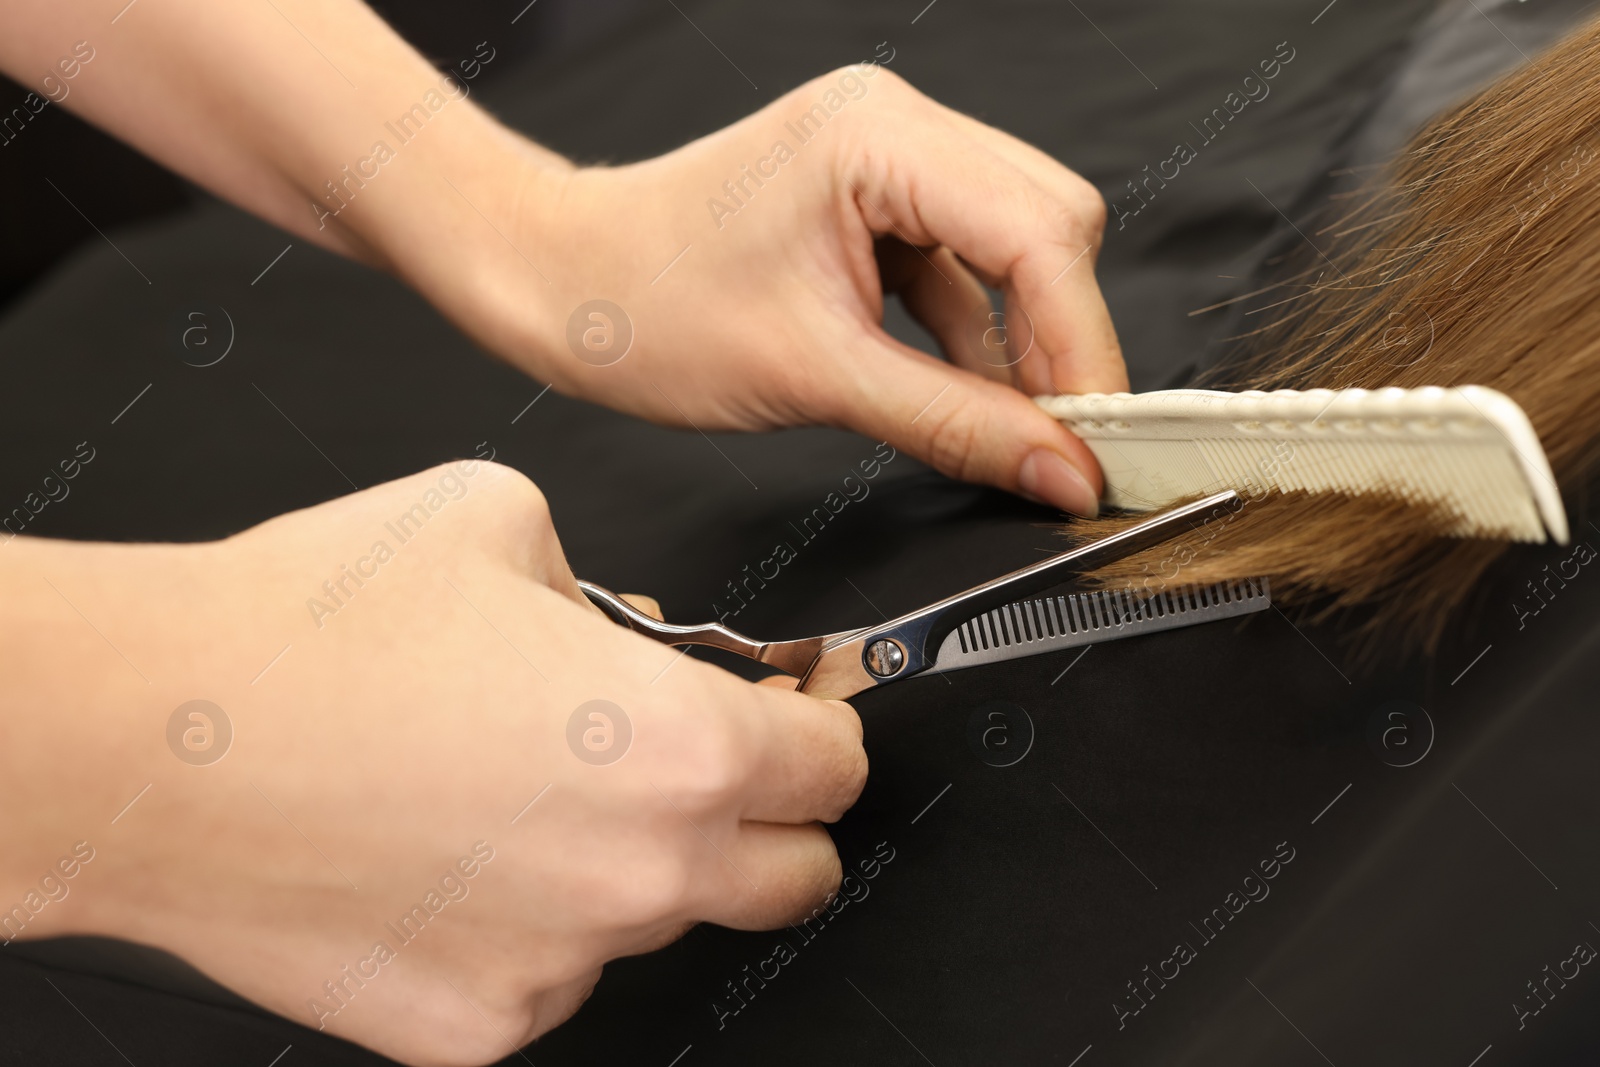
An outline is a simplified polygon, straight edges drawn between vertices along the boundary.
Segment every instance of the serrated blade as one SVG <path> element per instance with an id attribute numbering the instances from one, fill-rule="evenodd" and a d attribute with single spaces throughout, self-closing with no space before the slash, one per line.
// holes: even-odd
<path id="1" fill-rule="evenodd" d="M 1271 606 L 1269 581 L 1263 577 L 1199 586 L 1193 584 L 1142 596 L 1130 590 L 1103 590 L 1018 601 L 979 615 L 951 632 L 940 645 L 934 669 L 946 671 L 1219 620 L 1260 611 Z"/>

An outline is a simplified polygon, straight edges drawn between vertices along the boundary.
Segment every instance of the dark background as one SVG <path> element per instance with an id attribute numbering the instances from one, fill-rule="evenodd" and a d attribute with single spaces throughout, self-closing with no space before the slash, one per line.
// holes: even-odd
<path id="1" fill-rule="evenodd" d="M 1149 1064 L 1579 1064 L 1600 1054 L 1592 967 L 1519 1031 L 1511 1003 L 1583 939 L 1600 945 L 1600 864 L 1595 855 L 1594 594 L 1580 583 L 1520 633 L 1506 605 L 1524 580 L 1567 549 L 1518 551 L 1437 657 L 1364 672 L 1344 654 L 1339 632 L 1264 616 L 905 683 L 862 698 L 873 780 L 835 836 L 848 866 L 887 842 L 896 857 L 781 975 L 720 1029 L 711 1006 L 727 982 L 771 953 L 775 936 L 699 928 L 667 952 L 612 964 L 584 1012 L 525 1052 L 532 1063 Z M 653 592 L 675 618 L 708 618 L 712 599 L 873 447 L 847 434 L 815 430 L 716 439 L 749 482 L 698 436 L 654 428 L 550 393 L 482 355 L 408 290 L 220 205 L 51 106 L 0 152 L 0 206 L 8 236 L 0 272 L 0 500 L 20 499 L 80 439 L 99 456 L 30 534 L 118 539 L 203 539 L 481 448 L 529 473 L 546 492 L 576 573 L 612 587 Z M 1226 354 L 1238 319 L 1189 313 L 1239 294 L 1323 200 L 1326 174 L 1362 145 L 1393 146 L 1395 85 L 1441 33 L 1460 32 L 1485 71 L 1514 63 L 1582 5 L 1482 3 L 1452 22 L 1417 0 L 1149 3 L 590 3 L 540 0 L 512 25 L 522 4 L 382 5 L 385 15 L 443 67 L 488 40 L 499 54 L 474 91 L 507 122 L 583 162 L 645 158 L 735 120 L 814 74 L 892 50 L 891 68 L 934 97 L 1036 143 L 1116 197 L 1284 40 L 1297 51 L 1263 103 L 1251 105 L 1147 210 L 1109 234 L 1099 270 L 1139 388 L 1163 386 Z M 255 1011 L 173 967 L 97 943 L 14 944 L 0 960 L 0 1058 L 33 1063 L 261 1063 L 372 1063 L 375 1057 Z M 932 476 L 904 456 L 742 614 L 740 628 L 776 637 L 863 625 L 1024 563 L 1055 543 L 1052 513 Z M 1251 905 L 1123 1030 L 1112 1005 L 1280 844 L 1295 850 L 1264 902 Z M 967 739 L 970 718 L 997 699 L 1034 740 L 1020 763 L 991 767 Z M 235 347 L 213 368 L 189 367 L 177 336 L 194 308 L 232 318 Z M 1409 751 L 1373 744 L 1368 734 L 1403 699 Z M 898 333 L 922 336 L 891 308 Z"/>

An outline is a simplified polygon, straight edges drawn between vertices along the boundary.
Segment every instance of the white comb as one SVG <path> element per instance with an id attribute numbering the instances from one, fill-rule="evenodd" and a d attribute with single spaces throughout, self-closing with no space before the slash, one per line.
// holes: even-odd
<path id="1" fill-rule="evenodd" d="M 1525 413 L 1510 397 L 1486 387 L 1229 392 L 1194 390 L 1042 397 L 1036 402 L 1086 442 L 1101 463 L 1106 485 L 1105 502 L 1139 512 L 1229 488 L 1253 495 L 1272 490 L 1384 495 L 1438 508 L 1447 519 L 1440 532 L 1449 536 L 1533 542 L 1569 542 L 1568 520 L 1546 455 Z"/>

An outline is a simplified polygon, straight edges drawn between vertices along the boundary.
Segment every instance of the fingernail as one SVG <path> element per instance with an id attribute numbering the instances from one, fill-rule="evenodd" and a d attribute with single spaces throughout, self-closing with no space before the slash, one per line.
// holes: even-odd
<path id="1" fill-rule="evenodd" d="M 1045 448 L 1038 448 L 1029 453 L 1020 467 L 1018 478 L 1021 489 L 1028 495 L 1084 517 L 1093 518 L 1098 515 L 1098 499 L 1086 478 L 1061 455 Z"/>

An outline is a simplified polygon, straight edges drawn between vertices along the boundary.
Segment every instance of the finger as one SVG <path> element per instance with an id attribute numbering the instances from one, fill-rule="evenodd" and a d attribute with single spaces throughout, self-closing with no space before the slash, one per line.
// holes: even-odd
<path id="1" fill-rule="evenodd" d="M 1015 166 L 1050 194 L 1065 203 L 1081 197 L 1098 194 L 1086 180 L 1045 152 L 1007 132 L 933 101 L 934 105 L 957 127 Z M 1091 258 L 1099 251 L 1097 244 Z"/>
<path id="2" fill-rule="evenodd" d="M 1043 359 L 1034 362 L 1048 370 L 1047 376 L 1027 390 L 1032 395 L 1046 395 L 1123 392 L 1129 389 L 1127 370 L 1105 300 L 1087 260 L 1094 246 L 1087 241 L 1048 282 L 1036 271 L 1019 272 L 1011 281 L 1007 303 L 1025 312 L 1034 324 L 1036 344 Z M 1082 359 L 1084 353 L 1107 353 L 1103 358 Z"/>
<path id="3" fill-rule="evenodd" d="M 947 358 L 956 365 L 999 382 L 1013 381 L 1002 316 L 993 313 L 988 293 L 968 268 L 948 248 L 919 249 L 897 240 L 878 241 L 878 258 L 886 292 L 897 292 L 909 313 L 933 334 Z"/>
<path id="4" fill-rule="evenodd" d="M 1013 368 L 1017 387 L 1028 396 L 1054 395 L 1073 390 L 1060 387 L 1056 383 L 1055 360 L 1046 346 L 1039 339 L 1030 313 L 1017 296 L 1013 288 L 1008 285 L 1004 287 L 1005 297 L 1005 320 L 1014 335 L 1024 332 L 1015 325 L 1026 324 L 1026 337 L 1029 347 Z"/>
<path id="5" fill-rule="evenodd" d="M 475 487 L 481 489 L 474 501 L 484 519 L 473 526 L 473 537 L 487 541 L 517 571 L 587 609 L 597 611 L 581 590 L 564 554 L 548 503 L 541 490 L 523 473 L 501 464 L 484 462 Z"/>
<path id="6" fill-rule="evenodd" d="M 844 701 L 821 700 L 771 685 L 749 686 L 730 678 L 729 682 L 742 687 L 745 699 L 733 698 L 733 706 L 752 732 L 755 752 L 739 815 L 744 819 L 789 824 L 835 821 L 855 802 L 866 782 L 867 764 L 859 715 Z"/>
<path id="7" fill-rule="evenodd" d="M 1101 475 L 1097 461 L 1087 446 L 1020 392 L 950 366 L 905 345 L 880 330 L 836 342 L 849 355 L 827 394 L 819 398 L 825 419 L 902 449 L 950 477 L 993 485 L 1086 517 L 1097 514 Z"/>
<path id="8" fill-rule="evenodd" d="M 638 939 L 629 945 L 625 955 L 644 955 L 658 950 L 678 941 L 698 924 L 697 920 L 673 920 L 654 925 Z"/>
<path id="9" fill-rule="evenodd" d="M 720 855 L 707 855 L 701 860 L 706 876 L 697 880 L 696 898 L 691 905 L 695 917 L 735 929 L 748 930 L 774 929 L 809 916 L 839 888 L 843 871 L 833 840 L 819 824 L 794 826 L 755 822 L 744 822 L 733 839 L 722 846 Z"/>
<path id="10" fill-rule="evenodd" d="M 540 1036 L 573 1016 L 590 997 L 601 976 L 601 969 L 595 969 L 577 978 L 540 992 L 534 999 L 528 1031 L 531 1036 Z"/>
<path id="11" fill-rule="evenodd" d="M 1126 386 L 1126 371 L 1107 309 L 1090 270 L 1081 269 L 1101 238 L 1105 212 L 1103 201 L 1082 191 L 1067 201 L 1033 181 L 1024 170 L 973 137 L 919 96 L 921 108 L 910 107 L 912 118 L 876 129 L 874 152 L 858 151 L 845 171 L 863 221 L 876 233 L 894 233 L 913 245 L 946 245 L 984 274 L 1005 279 L 1031 317 L 1038 341 L 1051 366 L 1051 391 L 1113 391 Z"/>
<path id="12" fill-rule="evenodd" d="M 776 674 L 759 679 L 756 684 L 765 686 L 769 686 L 782 689 L 793 690 L 797 688 L 799 679 L 785 674 Z"/>
<path id="13" fill-rule="evenodd" d="M 625 593 L 617 595 L 624 601 L 658 621 L 664 621 L 664 616 L 658 601 L 646 595 Z"/>
<path id="14" fill-rule="evenodd" d="M 935 105 L 959 128 L 1023 172 L 1048 195 L 1067 207 L 1090 212 L 1100 222 L 1082 250 L 1075 254 L 1050 285 L 1090 289 L 1090 308 L 1105 311 L 1104 299 L 1093 273 L 1103 239 L 1104 200 L 1094 186 L 1041 150 L 1001 130 L 939 105 Z M 1044 356 L 1025 369 L 1018 367 L 1023 389 L 1033 395 L 1091 391 L 1120 391 L 1128 388 L 1124 365 L 1121 376 L 1097 380 L 1081 386 L 1075 382 L 1072 361 L 1055 358 L 1061 350 L 1048 341 L 1039 347 Z M 1097 316 L 1096 326 L 1106 332 L 1110 344 L 1120 350 L 1108 310 L 1102 319 Z M 1013 296 L 1008 292 L 1008 315 Z M 1019 310 L 1027 311 L 1026 303 Z"/>

